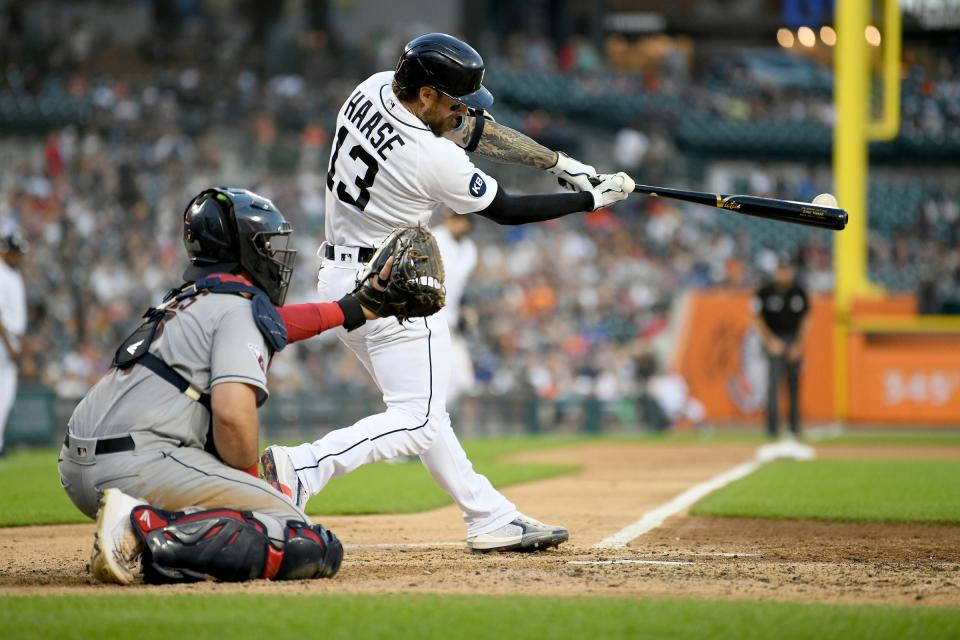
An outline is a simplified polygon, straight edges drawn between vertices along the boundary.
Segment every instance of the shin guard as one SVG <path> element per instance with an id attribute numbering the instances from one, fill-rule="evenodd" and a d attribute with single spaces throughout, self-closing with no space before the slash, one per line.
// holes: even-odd
<path id="1" fill-rule="evenodd" d="M 210 578 L 222 581 L 242 581 L 259 578 L 295 579 L 331 578 L 338 572 L 343 556 L 343 546 L 333 533 L 318 525 L 308 525 L 291 519 L 284 527 L 284 548 L 278 551 L 267 535 L 267 527 L 251 513 L 226 509 L 215 509 L 189 513 L 164 511 L 144 504 L 133 509 L 130 516 L 134 531 L 144 544 L 143 565 L 145 582 L 151 584 L 202 581 Z"/>
<path id="2" fill-rule="evenodd" d="M 266 534 L 266 527 L 250 513 L 226 509 L 205 510 L 189 514 L 159 510 L 144 504 L 133 509 L 130 518 L 135 532 L 144 544 L 143 566 L 145 583 L 193 582 L 211 578 L 223 581 L 241 581 L 263 577 L 272 563 L 275 572 L 283 553 L 274 549 Z"/>
<path id="3" fill-rule="evenodd" d="M 343 554 L 342 544 L 334 534 L 320 525 L 309 525 L 292 520 L 287 522 L 285 529 L 285 542 L 282 562 L 275 576 L 276 580 L 287 580 L 321 578 L 331 578 L 335 576 L 341 565 Z"/>

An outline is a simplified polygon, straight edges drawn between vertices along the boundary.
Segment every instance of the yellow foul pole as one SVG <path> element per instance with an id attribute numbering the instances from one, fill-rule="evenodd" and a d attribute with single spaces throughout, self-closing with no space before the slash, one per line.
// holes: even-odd
<path id="1" fill-rule="evenodd" d="M 884 112 L 879 122 L 871 123 L 870 104 L 870 47 L 865 37 L 873 3 L 868 0 L 837 0 L 835 14 L 837 41 L 835 52 L 834 99 L 837 119 L 834 132 L 833 161 L 834 189 L 840 205 L 849 212 L 849 220 L 846 229 L 835 236 L 834 253 L 836 324 L 835 338 L 836 414 L 838 421 L 847 418 L 848 385 L 847 338 L 852 300 L 874 290 L 867 276 L 867 179 L 869 139 L 890 139 L 896 136 L 899 128 L 901 21 L 898 0 L 884 0 L 883 60 L 884 74 Z"/>
<path id="2" fill-rule="evenodd" d="M 836 22 L 837 40 L 835 58 L 835 77 L 834 96 L 837 121 L 834 132 L 833 165 L 836 195 L 841 206 L 849 212 L 847 229 L 835 236 L 835 272 L 836 276 L 835 301 L 842 316 L 849 311 L 850 300 L 858 293 L 866 289 L 866 178 L 868 158 L 867 133 L 869 118 L 869 53 L 864 35 L 867 26 L 870 3 L 863 0 L 838 0 L 836 7 Z"/>

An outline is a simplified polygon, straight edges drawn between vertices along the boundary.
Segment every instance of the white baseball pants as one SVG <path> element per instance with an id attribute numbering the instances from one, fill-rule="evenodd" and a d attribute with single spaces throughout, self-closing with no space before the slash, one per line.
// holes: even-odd
<path id="1" fill-rule="evenodd" d="M 14 403 L 16 396 L 18 377 L 18 371 L 16 366 L 9 362 L 0 362 L 0 450 L 4 449 L 4 436 L 8 417 Z"/>
<path id="2" fill-rule="evenodd" d="M 349 333 L 343 328 L 334 329 L 338 336 L 358 357 L 381 390 L 386 408 L 384 412 L 364 418 L 351 426 L 335 430 L 319 440 L 288 449 L 301 480 L 312 495 L 320 492 L 331 478 L 346 474 L 366 464 L 405 455 L 418 455 L 434 479 L 456 502 L 463 512 L 469 536 L 488 533 L 510 522 L 517 516 L 517 508 L 490 484 L 488 479 L 476 472 L 453 431 L 446 408 L 446 396 L 450 373 L 451 344 L 448 326 L 440 317 L 411 320 L 401 326 L 394 317 L 371 321 Z M 322 300 L 337 300 L 353 289 L 363 265 L 324 260 L 318 276 L 318 290 Z"/>

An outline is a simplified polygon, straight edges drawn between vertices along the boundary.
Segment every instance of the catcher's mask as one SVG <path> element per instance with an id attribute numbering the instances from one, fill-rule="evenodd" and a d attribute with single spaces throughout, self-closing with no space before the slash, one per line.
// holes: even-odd
<path id="1" fill-rule="evenodd" d="M 482 84 L 485 67 L 481 55 L 465 42 L 443 33 L 430 33 L 418 37 L 408 43 L 398 63 L 394 76 L 395 81 L 401 88 L 424 86 L 429 86 L 473 109 L 482 110 L 488 109 L 494 102 L 493 96 Z"/>
<path id="2" fill-rule="evenodd" d="M 202 192 L 193 199 L 184 212 L 184 245 L 191 263 L 183 275 L 185 281 L 193 282 L 213 273 L 227 273 L 242 269 L 249 273 L 254 284 L 265 292 L 276 306 L 283 306 L 297 252 L 289 248 L 292 240 L 292 227 L 270 200 L 244 189 L 230 188 L 211 188 Z"/>

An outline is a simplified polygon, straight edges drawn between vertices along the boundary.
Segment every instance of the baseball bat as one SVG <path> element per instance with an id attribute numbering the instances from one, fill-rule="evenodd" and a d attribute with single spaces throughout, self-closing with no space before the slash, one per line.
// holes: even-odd
<path id="1" fill-rule="evenodd" d="M 739 214 L 839 231 L 844 229 L 849 215 L 844 209 L 808 203 L 746 195 L 726 195 L 636 184 L 634 191 L 657 197 L 661 197 L 696 203 L 723 209 Z"/>

